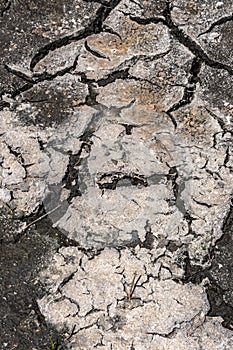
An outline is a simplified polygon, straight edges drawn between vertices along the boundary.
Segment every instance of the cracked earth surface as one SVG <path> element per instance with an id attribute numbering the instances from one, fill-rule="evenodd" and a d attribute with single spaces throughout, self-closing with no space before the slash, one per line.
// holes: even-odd
<path id="1" fill-rule="evenodd" d="M 232 139 L 232 79 L 232 67 L 233 1 L 179 1 L 87 0 L 38 2 L 0 1 L 1 24 L 0 99 L 0 181 L 1 299 L 1 349 L 46 349 L 53 340 L 57 349 L 155 350 L 180 349 L 233 349 L 232 225 L 233 221 L 232 198 L 233 162 Z"/>

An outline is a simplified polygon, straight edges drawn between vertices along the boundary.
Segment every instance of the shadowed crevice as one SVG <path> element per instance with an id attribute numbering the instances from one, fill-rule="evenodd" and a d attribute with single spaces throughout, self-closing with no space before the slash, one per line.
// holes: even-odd
<path id="1" fill-rule="evenodd" d="M 199 74 L 201 70 L 202 65 L 202 61 L 197 57 L 196 56 L 193 60 L 190 71 L 190 77 L 189 77 L 187 85 L 185 86 L 182 98 L 172 106 L 166 111 L 170 118 L 173 118 L 173 123 L 176 128 L 177 124 L 177 123 L 174 116 L 173 117 L 172 112 L 174 112 L 183 107 L 191 103 L 195 95 L 196 87 L 197 84 L 199 80 Z"/>
<path id="2" fill-rule="evenodd" d="M 83 29 L 74 34 L 67 35 L 49 43 L 43 47 L 39 49 L 37 53 L 33 57 L 31 60 L 30 67 L 31 71 L 33 71 L 34 67 L 45 57 L 49 54 L 49 52 L 67 45 L 74 41 L 79 41 L 85 39 L 89 36 L 93 34 L 99 34 L 103 29 L 103 23 L 107 18 L 110 14 L 113 9 L 122 1 L 120 0 L 110 0 L 107 7 L 103 4 L 97 11 L 94 19 Z"/>
<path id="3" fill-rule="evenodd" d="M 222 325 L 226 328 L 233 330 L 233 305 L 231 296 L 233 276 L 232 272 L 233 256 L 232 245 L 233 247 L 233 206 L 231 206 L 222 226 L 223 235 L 209 251 L 207 258 L 206 256 L 207 263 L 209 260 L 209 267 L 204 268 L 200 265 L 191 265 L 189 256 L 187 253 L 185 260 L 185 274 L 182 282 L 188 283 L 191 282 L 199 285 L 205 278 L 209 278 L 206 286 L 208 299 L 210 304 L 210 309 L 207 315 L 213 317 L 221 316 L 223 319 Z"/>
<path id="4" fill-rule="evenodd" d="M 205 31 L 199 34 L 198 37 L 199 37 L 205 34 L 209 33 L 217 26 L 223 25 L 224 24 L 233 20 L 233 14 L 231 14 L 231 15 L 223 17 L 211 24 L 209 28 Z"/>
<path id="5" fill-rule="evenodd" d="M 5 0 L 5 7 L 1 10 L 0 15 L 2 18 L 6 12 L 10 10 L 12 2 L 8 0 Z"/>
<path id="6" fill-rule="evenodd" d="M 231 76 L 233 73 L 233 71 L 231 67 L 223 63 L 210 58 L 202 48 L 201 46 L 174 23 L 171 18 L 171 5 L 168 1 L 166 8 L 163 12 L 163 17 L 154 17 L 146 18 L 136 17 L 130 16 L 130 19 L 135 22 L 142 25 L 147 25 L 152 23 L 154 24 L 161 23 L 168 27 L 172 36 L 176 38 L 179 42 L 191 51 L 199 60 L 203 62 L 208 66 L 213 68 L 226 70 Z"/>

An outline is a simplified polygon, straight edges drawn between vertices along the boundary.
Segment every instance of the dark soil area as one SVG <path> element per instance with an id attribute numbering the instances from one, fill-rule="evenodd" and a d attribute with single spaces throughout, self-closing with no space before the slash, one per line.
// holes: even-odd
<path id="1" fill-rule="evenodd" d="M 227 216 L 224 221 L 223 228 L 223 235 L 210 253 L 209 257 L 212 262 L 210 268 L 204 269 L 200 266 L 191 266 L 188 257 L 187 260 L 185 281 L 196 283 L 200 283 L 205 278 L 207 278 L 207 294 L 210 305 L 210 309 L 208 315 L 214 317 L 220 316 L 224 319 L 222 325 L 228 329 L 233 330 L 233 301 L 232 297 L 233 293 L 233 248 L 233 205 L 231 208 Z"/>
<path id="2" fill-rule="evenodd" d="M 0 235 L 1 239 L 0 250 L 0 295 L 1 299 L 0 308 L 0 349 L 12 350 L 14 349 L 21 350 L 32 349 L 45 350 L 50 349 L 52 340 L 57 345 L 62 344 L 62 337 L 54 330 L 52 326 L 47 324 L 40 312 L 37 303 L 37 299 L 43 296 L 43 289 L 39 282 L 36 281 L 37 274 L 49 258 L 55 252 L 58 247 L 57 238 L 52 238 L 45 234 L 39 233 L 32 229 L 28 231 L 17 240 L 16 229 L 20 221 L 10 219 L 10 215 L 5 210 L 1 210 L 0 221 Z"/>

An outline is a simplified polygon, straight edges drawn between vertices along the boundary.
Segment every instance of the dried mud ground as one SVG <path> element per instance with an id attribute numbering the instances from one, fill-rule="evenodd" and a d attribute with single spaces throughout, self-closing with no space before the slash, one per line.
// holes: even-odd
<path id="1" fill-rule="evenodd" d="M 233 4 L 231 0 L 218 1 L 196 0 L 151 1 L 147 0 L 60 0 L 42 1 L 0 0 L 0 238 L 0 349 L 100 350 L 196 350 L 233 349 L 233 205 L 232 201 L 233 159 L 232 137 L 233 103 L 232 77 L 233 71 Z"/>

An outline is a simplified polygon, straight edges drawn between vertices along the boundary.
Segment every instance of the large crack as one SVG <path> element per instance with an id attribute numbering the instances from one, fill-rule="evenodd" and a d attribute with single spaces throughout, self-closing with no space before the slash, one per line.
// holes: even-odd
<path id="1" fill-rule="evenodd" d="M 114 82 L 118 79 L 122 79 L 122 80 L 126 79 L 130 80 L 141 81 L 146 82 L 152 85 L 159 86 L 157 83 L 154 83 L 148 79 L 135 77 L 134 75 L 130 74 L 129 70 L 137 63 L 141 60 L 143 60 L 146 62 L 150 62 L 165 56 L 166 55 L 171 51 L 169 49 L 168 51 L 161 53 L 153 55 L 144 55 L 146 54 L 135 55 L 121 63 L 120 65 L 115 68 L 108 74 L 104 77 L 97 80 L 93 80 L 98 86 L 103 87 Z"/>
<path id="2" fill-rule="evenodd" d="M 233 224 L 233 207 L 232 204 L 222 226 L 223 235 L 209 251 L 207 258 L 210 263 L 208 267 L 203 269 L 203 267 L 199 265 L 191 265 L 188 253 L 187 253 L 185 261 L 185 273 L 183 281 L 186 283 L 190 282 L 200 284 L 203 280 L 208 279 L 207 286 L 207 294 L 210 305 L 210 309 L 208 315 L 213 317 L 220 316 L 223 318 L 222 325 L 226 328 L 233 330 L 233 305 L 229 298 L 226 298 L 227 292 L 226 286 L 228 282 L 226 281 L 232 282 L 232 274 L 226 271 L 232 271 L 232 259 L 233 261 L 231 246 L 232 248 L 233 234 L 232 230 Z M 221 275 L 219 272 L 219 266 L 222 266 Z"/>
<path id="3" fill-rule="evenodd" d="M 104 174 L 100 174 L 102 175 L 98 176 L 97 182 L 96 182 L 100 189 L 108 189 L 115 190 L 117 186 L 122 186 L 130 184 L 134 186 L 136 186 L 140 185 L 146 187 L 148 186 L 147 180 L 143 175 L 132 173 L 112 172 L 113 173 Z"/>
<path id="4" fill-rule="evenodd" d="M 52 74 L 46 72 L 40 73 L 33 73 L 33 69 L 39 61 L 48 55 L 50 51 L 53 51 L 68 44 L 73 41 L 79 41 L 88 37 L 94 34 L 98 34 L 104 31 L 110 32 L 115 35 L 119 35 L 105 26 L 104 22 L 115 7 L 119 4 L 121 0 L 113 0 L 108 3 L 108 6 L 102 5 L 96 13 L 96 17 L 91 24 L 82 30 L 76 35 L 72 35 L 60 38 L 51 43 L 48 44 L 39 50 L 37 54 L 32 59 L 30 65 L 30 71 L 24 70 L 16 66 L 12 66 L 8 64 L 5 64 L 5 70 L 26 82 L 27 83 L 18 88 L 11 93 L 11 97 L 14 98 L 24 92 L 28 91 L 35 85 L 44 81 L 53 81 L 56 77 L 65 75 L 68 73 L 72 73 L 77 68 L 79 56 L 78 54 L 72 65 L 56 72 Z M 81 77 L 81 81 L 88 84 L 95 83 L 99 86 L 105 86 L 119 79 L 130 79 L 138 81 L 148 82 L 152 85 L 158 85 L 148 80 L 135 77 L 130 74 L 129 71 L 133 64 L 142 59 L 153 60 L 162 57 L 170 51 L 164 53 L 155 55 L 140 55 L 134 56 L 121 64 L 109 73 L 108 77 L 101 78 L 97 81 L 93 79 L 87 79 L 84 73 L 75 73 Z M 108 57 L 94 50 L 88 45 L 87 41 L 85 41 L 84 46 L 92 55 L 101 58 L 108 59 Z M 2 103 L 2 108 L 10 104 L 4 101 Z M 1 97 L 6 94 L 5 90 L 1 95 Z"/>
<path id="5" fill-rule="evenodd" d="M 68 35 L 49 43 L 43 47 L 39 49 L 37 53 L 33 57 L 31 60 L 30 67 L 31 71 L 33 71 L 34 67 L 53 50 L 60 48 L 69 44 L 73 41 L 79 41 L 86 38 L 91 35 L 96 34 L 100 34 L 103 29 L 103 22 L 107 19 L 111 12 L 122 0 L 110 0 L 107 4 L 103 4 L 97 11 L 94 19 L 83 29 L 82 29 L 77 33 Z"/>
<path id="6" fill-rule="evenodd" d="M 18 95 L 29 90 L 35 85 L 42 82 L 47 81 L 51 81 L 60 76 L 63 76 L 75 70 L 78 62 L 79 54 L 75 59 L 72 65 L 56 72 L 57 73 L 51 74 L 45 72 L 41 74 L 37 74 L 29 72 L 25 72 L 16 67 L 8 65 L 4 65 L 7 70 L 7 71 L 23 80 L 27 82 L 27 83 L 18 89 L 16 90 L 11 94 L 12 98 L 14 98 Z"/>
<path id="7" fill-rule="evenodd" d="M 84 134 L 79 138 L 82 143 L 80 149 L 77 154 L 72 154 L 72 152 L 69 152 L 69 161 L 66 172 L 62 180 L 62 187 L 63 187 L 70 191 L 70 193 L 66 201 L 70 204 L 73 198 L 83 195 L 82 194 L 85 190 L 86 186 L 81 178 L 80 170 L 80 166 L 83 165 L 85 159 L 82 156 L 83 151 L 89 154 L 91 150 L 92 143 L 91 138 L 95 130 L 94 128 L 90 130 L 86 130 Z"/>
<path id="8" fill-rule="evenodd" d="M 205 31 L 199 34 L 198 37 L 199 37 L 205 34 L 209 33 L 217 26 L 223 25 L 224 24 L 233 20 L 233 14 L 231 14 L 231 15 L 223 17 L 219 19 L 210 25 L 210 27 Z"/>
<path id="9" fill-rule="evenodd" d="M 197 220 L 196 218 L 192 216 L 188 210 L 186 208 L 185 203 L 181 196 L 183 191 L 185 188 L 185 183 L 183 180 L 180 184 L 178 181 L 179 177 L 179 175 L 178 171 L 176 167 L 170 167 L 169 172 L 167 176 L 167 181 L 171 181 L 174 199 L 174 203 L 177 208 L 183 215 L 183 217 L 187 224 L 188 228 L 188 235 L 196 236 L 196 233 L 193 231 L 192 226 L 193 221 Z"/>
<path id="10" fill-rule="evenodd" d="M 130 68 L 137 62 L 142 59 L 146 59 L 153 60 L 153 59 L 163 57 L 166 53 L 153 56 L 142 55 L 134 56 L 128 60 L 122 63 L 117 67 L 113 70 L 106 76 L 97 80 L 87 78 L 85 72 L 76 72 L 75 74 L 80 76 L 80 82 L 88 85 L 89 93 L 84 103 L 80 103 L 79 106 L 83 105 L 87 105 L 92 106 L 98 104 L 96 100 L 97 93 L 95 92 L 95 88 L 94 84 L 100 87 L 103 87 L 114 82 L 119 79 L 126 80 L 124 79 L 146 82 L 152 85 L 159 85 L 146 79 L 134 77 L 129 72 Z M 40 74 L 22 71 L 20 68 L 8 65 L 5 65 L 6 69 L 12 74 L 27 82 L 26 84 L 17 89 L 10 95 L 14 98 L 24 92 L 30 90 L 33 86 L 45 81 L 52 81 L 57 77 L 72 73 L 77 67 L 79 54 L 75 59 L 72 65 L 56 72 L 57 73 L 51 74 L 47 73 L 47 72 Z M 1 106 L 3 108 L 6 106 L 10 106 L 10 103 L 2 101 Z M 91 51 L 92 55 L 103 56 L 92 50 L 86 45 Z M 31 101 L 34 102 L 44 102 L 42 101 Z"/>
<path id="11" fill-rule="evenodd" d="M 92 49 L 88 44 L 87 39 L 84 44 L 86 50 L 94 56 L 98 58 L 100 58 L 109 60 L 109 58 L 103 54 L 97 51 Z"/>
<path id="12" fill-rule="evenodd" d="M 162 12 L 163 17 L 157 17 L 143 18 L 139 17 L 129 16 L 131 20 L 139 24 L 143 25 L 147 25 L 152 23 L 155 24 L 161 23 L 168 27 L 170 30 L 171 35 L 175 38 L 199 59 L 200 61 L 213 68 L 220 69 L 227 71 L 231 76 L 233 73 L 233 69 L 228 65 L 210 58 L 200 45 L 188 35 L 177 25 L 172 21 L 171 16 L 171 12 L 172 6 L 170 2 L 167 2 L 166 9 Z"/>
<path id="13" fill-rule="evenodd" d="M 158 59 L 165 56 L 170 51 L 166 51 L 165 53 L 154 55 L 136 55 L 126 60 L 110 71 L 108 74 L 101 78 L 97 79 L 89 79 L 84 72 L 75 72 L 75 74 L 80 76 L 80 81 L 85 84 L 86 84 L 90 87 L 94 93 L 95 89 L 95 86 L 102 87 L 104 87 L 121 79 L 122 80 L 133 80 L 137 81 L 146 82 L 152 85 L 159 86 L 158 84 L 144 78 L 139 78 L 134 76 L 129 72 L 133 65 L 135 65 L 138 61 L 142 60 L 149 61 L 153 61 L 154 59 Z M 95 56 L 95 52 L 93 55 Z"/>
<path id="14" fill-rule="evenodd" d="M 77 154 L 72 154 L 70 151 L 69 158 L 69 163 L 65 174 L 62 180 L 63 186 L 67 189 L 71 191 L 67 200 L 69 204 L 70 204 L 73 198 L 77 196 L 81 196 L 80 186 L 79 181 L 79 168 L 81 161 L 80 157 L 84 146 L 84 143 L 83 145 Z"/>
<path id="15" fill-rule="evenodd" d="M 199 74 L 202 66 L 202 62 L 199 57 L 195 57 L 193 60 L 190 71 L 190 77 L 189 77 L 187 85 L 185 86 L 182 98 L 167 110 L 166 112 L 169 116 L 173 122 L 175 128 L 177 127 L 177 123 L 172 113 L 185 106 L 189 104 L 190 104 L 194 97 L 196 89 L 196 86 L 199 79 Z"/>
<path id="16" fill-rule="evenodd" d="M 200 283 L 207 276 L 211 282 L 207 292 L 211 307 L 208 316 L 222 316 L 224 320 L 223 326 L 233 330 L 233 307 L 223 299 L 224 289 L 218 284 L 210 273 L 211 267 L 203 270 L 202 266 L 192 266 L 187 252 L 185 262 L 186 264 L 184 282 Z M 81 153 L 90 154 L 92 143 L 91 139 L 95 131 L 95 125 L 93 119 L 79 139 L 82 143 L 80 150 L 76 153 L 69 152 L 69 162 L 61 186 L 70 191 L 66 205 L 71 203 L 72 199 L 83 194 L 80 185 L 80 167 L 85 161 Z M 46 46 L 46 50 L 41 49 L 34 57 L 31 62 L 31 73 L 26 73 L 8 65 L 5 69 L 26 82 L 23 88 L 18 89 L 16 95 L 43 81 L 53 80 L 57 77 L 73 72 L 77 66 L 78 56 L 76 58 L 73 65 L 53 74 L 44 73 L 40 75 L 33 74 L 33 69 L 38 62 L 50 52 L 74 40 L 75 36 L 63 41 L 58 40 L 58 44 Z M 134 56 L 129 62 L 125 62 L 106 76 L 98 80 L 88 79 L 84 73 L 76 73 L 81 77 L 81 82 L 88 85 L 89 93 L 84 103 L 79 103 L 92 106 L 98 110 L 98 118 L 105 111 L 112 111 L 115 107 L 108 108 L 96 101 L 97 94 L 94 84 L 103 87 L 120 79 L 131 79 L 140 80 L 140 78 L 132 77 L 129 72 L 130 67 L 137 61 L 138 57 Z M 93 258 L 102 250 L 97 251 L 85 249 L 79 246 L 78 242 L 68 238 L 65 234 L 52 227 L 52 221 L 47 216 L 40 220 L 41 216 L 46 215 L 47 209 L 43 205 L 32 215 L 26 219 L 29 224 L 37 220 L 36 229 L 46 231 L 46 235 L 57 239 L 59 247 L 76 247 Z M 136 173 L 119 172 L 115 171 L 98 175 L 96 185 L 102 190 L 107 189 L 114 190 L 119 186 L 129 186 L 147 187 L 149 178 Z M 194 48 L 195 56 L 193 60 L 187 85 L 184 89 L 183 98 L 171 107 L 167 112 L 173 121 L 175 128 L 177 123 L 171 113 L 188 104 L 193 100 L 200 70 L 206 57 L 199 51 L 200 47 Z M 181 197 L 181 193 L 184 189 L 184 184 L 177 181 L 179 176 L 176 166 L 169 168 L 169 173 L 163 176 L 171 182 L 175 205 L 182 213 L 188 225 L 188 234 L 195 236 L 191 226 L 194 219 L 185 208 L 185 204 Z M 89 2 L 101 3 L 99 18 L 94 19 L 91 28 L 85 29 L 82 35 L 90 35 L 94 33 L 100 33 L 103 29 L 103 22 L 108 16 L 111 11 L 120 1 L 108 1 L 101 0 L 97 1 L 85 0 Z M 184 45 L 190 49 L 193 44 L 191 37 L 187 39 L 186 34 L 173 23 L 170 17 L 170 7 L 164 14 L 164 18 L 153 19 L 156 22 L 150 22 L 151 19 L 137 19 L 136 21 L 152 23 L 157 23 L 161 22 L 169 27 L 173 35 Z M 143 242 L 139 237 L 137 231 L 131 233 L 137 238 L 117 248 L 119 250 L 139 245 L 140 248 L 153 249 L 156 237 L 152 230 L 152 227 L 148 218 L 144 227 L 145 231 L 145 238 Z M 230 238 L 228 231 L 232 221 L 232 207 L 229 215 L 224 221 L 223 230 L 225 245 Z M 129 288 L 124 288 L 128 300 L 134 299 L 133 295 L 141 276 L 133 279 Z M 98 58 L 107 58 L 97 51 L 93 50 L 86 41 L 85 46 L 86 50 Z M 173 253 L 180 246 L 171 240 L 166 243 L 166 249 Z M 152 332 L 148 334 L 169 338 L 173 336 L 172 332 L 179 326 L 175 326 L 170 333 L 160 333 Z M 126 135 L 132 135 L 132 129 L 139 126 L 121 123 L 125 128 Z M 58 288 L 62 289 L 74 276 L 77 270 L 63 280 Z M 22 166 L 24 161 L 20 154 L 12 148 L 8 148 L 10 153 L 20 160 Z M 221 118 L 212 115 L 218 122 L 224 133 L 226 127 Z M 86 327 L 81 328 L 76 332 L 71 331 L 72 336 L 81 330 L 90 328 L 97 323 L 92 323 Z M 161 264 L 158 274 L 160 280 L 160 273 L 162 268 L 168 269 L 172 276 L 172 271 L 166 266 Z M 19 235 L 13 244 L 20 243 L 25 235 Z M 209 252 L 208 258 L 214 261 L 214 249 Z M 229 160 L 229 146 L 224 161 L 225 166 Z M 193 199 L 198 204 L 209 208 L 212 206 Z M 44 149 L 43 142 L 38 138 L 41 150 Z M 35 310 L 38 318 L 42 315 Z M 134 101 L 127 106 L 121 108 L 128 108 Z M 131 349 L 135 349 L 132 342 Z M 92 309 L 90 313 L 96 311 Z M 98 345 L 102 346 L 102 341 Z M 67 297 L 68 300 L 73 301 Z"/>
<path id="17" fill-rule="evenodd" d="M 219 62 L 212 60 L 195 41 L 182 31 L 178 26 L 174 24 L 171 18 L 171 5 L 168 3 L 166 8 L 163 13 L 163 17 L 143 18 L 130 16 L 130 19 L 142 25 L 162 23 L 170 29 L 172 35 L 182 44 L 195 54 L 195 58 L 192 64 L 191 73 L 188 84 L 185 88 L 182 99 L 171 107 L 167 112 L 167 113 L 176 129 L 177 123 L 172 113 L 181 107 L 189 103 L 193 97 L 195 86 L 197 79 L 197 75 L 200 70 L 202 61 L 203 62 L 212 67 L 226 70 L 232 75 L 232 69 L 228 66 Z M 42 47 L 32 59 L 30 65 L 30 69 L 32 72 L 37 63 L 49 54 L 49 52 L 61 47 L 68 45 L 71 41 L 78 41 L 86 38 L 91 35 L 101 33 L 104 29 L 104 22 L 110 14 L 113 9 L 119 4 L 121 0 L 112 0 L 107 3 L 104 1 L 101 7 L 97 10 L 95 18 L 89 25 L 75 34 L 68 35 L 58 39 Z M 5 68 L 11 73 L 27 82 L 27 83 L 14 91 L 11 94 L 13 98 L 21 93 L 30 89 L 37 83 L 47 80 L 53 80 L 58 76 L 62 76 L 73 71 L 77 67 L 78 56 L 77 56 L 72 66 L 63 69 L 53 74 L 44 73 L 40 74 L 28 74 L 17 68 L 5 64 Z M 99 86 L 103 86 L 114 81 L 119 78 L 124 79 L 137 79 L 129 75 L 129 68 L 114 70 L 107 78 L 103 78 L 96 82 Z M 100 58 L 107 58 L 100 53 L 96 52 L 90 48 L 87 42 L 85 42 L 85 47 L 94 55 Z M 9 104 L 3 101 L 2 108 Z M 230 18 L 226 17 L 226 21 Z M 139 57 L 135 59 L 141 59 Z"/>
<path id="18" fill-rule="evenodd" d="M 46 81 L 50 81 L 54 79 L 59 76 L 62 76 L 75 70 L 79 56 L 76 57 L 72 66 L 67 67 L 52 74 L 45 72 L 41 74 L 33 73 L 35 66 L 52 51 L 65 46 L 69 44 L 74 41 L 79 41 L 88 37 L 94 34 L 98 34 L 104 31 L 110 31 L 112 34 L 112 30 L 104 26 L 104 22 L 108 17 L 113 9 L 122 1 L 120 0 L 110 0 L 107 4 L 103 4 L 97 11 L 94 19 L 83 29 L 74 34 L 70 34 L 57 39 L 47 44 L 43 47 L 39 49 L 37 53 L 32 57 L 30 64 L 30 71 L 26 72 L 19 68 L 5 64 L 5 69 L 10 73 L 27 82 L 24 85 L 16 89 L 10 94 L 12 98 L 14 98 L 24 92 L 28 91 L 35 85 L 41 82 Z M 90 49 L 86 41 L 85 48 L 90 51 L 98 57 L 98 53 Z M 1 109 L 10 105 L 6 102 L 2 101 L 0 105 Z M 7 91 L 1 91 L 1 100 L 4 95 L 9 94 Z"/>

